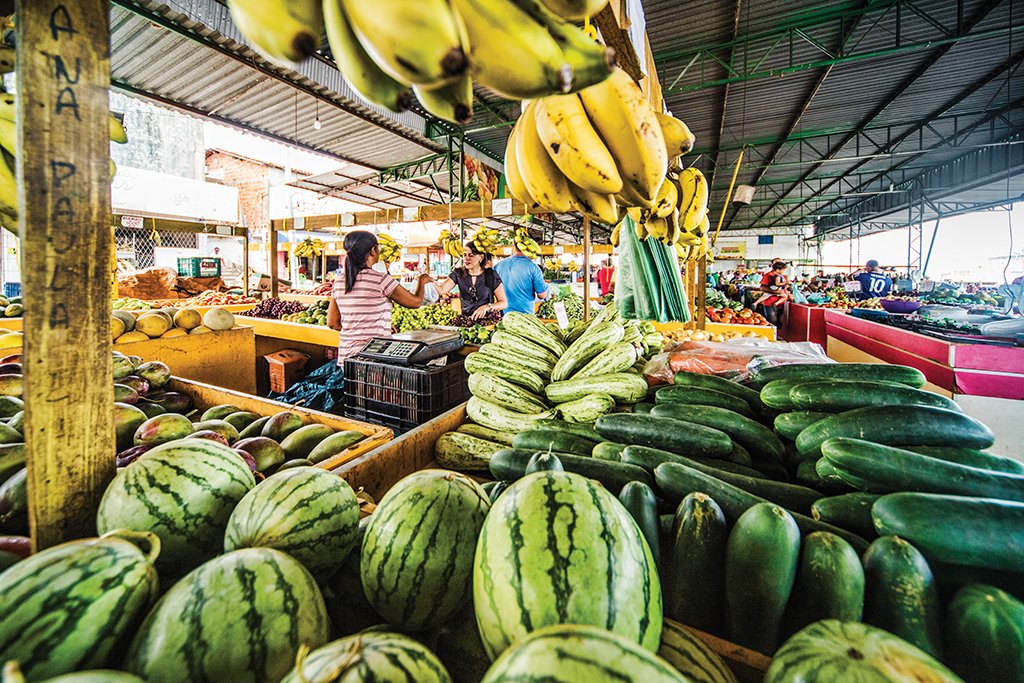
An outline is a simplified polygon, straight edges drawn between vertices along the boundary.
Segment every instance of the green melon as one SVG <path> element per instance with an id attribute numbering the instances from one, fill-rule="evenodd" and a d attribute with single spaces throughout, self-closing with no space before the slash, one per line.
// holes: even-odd
<path id="1" fill-rule="evenodd" d="M 419 642 L 401 634 L 386 632 L 365 632 L 358 635 L 334 641 L 313 651 L 283 678 L 282 683 L 365 683 L 380 682 L 451 683 L 450 676 L 436 656 Z"/>
<path id="2" fill-rule="evenodd" d="M 488 497 L 477 483 L 464 475 L 444 470 L 422 470 L 402 479 L 382 498 L 366 529 L 361 550 L 361 577 L 366 596 L 372 606 L 393 626 L 406 630 L 416 631 L 438 626 L 452 616 L 469 600 L 472 589 L 473 556 L 479 534 L 489 507 Z"/>
<path id="3" fill-rule="evenodd" d="M 156 597 L 158 585 L 152 562 L 160 550 L 159 540 L 150 533 L 138 534 L 121 530 L 99 538 L 69 542 L 47 549 L 19 562 L 0 575 L 0 660 L 17 660 L 27 680 L 41 680 L 78 670 L 118 664 L 116 650 L 132 631 Z"/>
<path id="4" fill-rule="evenodd" d="M 666 618 L 664 622 L 658 655 L 687 677 L 693 683 L 737 683 L 736 677 L 721 658 L 706 644 L 681 624 Z"/>
<path id="5" fill-rule="evenodd" d="M 320 468 L 305 467 L 285 470 L 266 479 L 244 496 L 231 514 L 224 537 L 224 550 L 229 551 L 247 547 L 268 547 L 282 550 L 301 562 L 314 576 L 327 578 L 338 570 L 351 552 L 357 538 L 359 507 L 354 492 L 343 479 Z"/>
<path id="6" fill-rule="evenodd" d="M 949 606 L 946 619 L 947 651 L 952 668 L 969 682 L 996 681 L 1024 681 L 1024 603 L 998 588 L 981 584 L 966 585 L 958 591 Z"/>
<path id="7" fill-rule="evenodd" d="M 120 527 L 152 532 L 160 537 L 162 551 L 157 563 L 158 569 L 176 571 L 193 568 L 222 550 L 225 527 L 233 508 L 255 484 L 254 476 L 244 461 L 230 448 L 209 440 L 186 440 L 161 445 L 149 450 L 117 475 L 105 491 L 98 510 L 97 526 L 101 533 Z"/>
<path id="8" fill-rule="evenodd" d="M 662 594 L 654 559 L 635 522 L 618 500 L 597 483 L 578 474 L 546 471 L 528 475 L 508 488 L 496 502 L 486 520 L 477 548 L 474 572 L 474 603 L 482 640 L 491 659 L 534 630 L 557 624 L 573 623 L 600 626 L 632 640 L 654 653 L 659 647 L 662 624 Z"/>
<path id="9" fill-rule="evenodd" d="M 224 554 L 198 567 L 180 580 L 164 595 L 147 617 L 132 642 L 124 662 L 124 668 L 151 683 L 179 683 L 183 681 L 221 681 L 235 683 L 277 682 L 291 669 L 302 646 L 318 648 L 329 639 L 329 624 L 321 593 L 312 576 L 301 564 L 282 552 L 266 548 L 248 548 Z"/>

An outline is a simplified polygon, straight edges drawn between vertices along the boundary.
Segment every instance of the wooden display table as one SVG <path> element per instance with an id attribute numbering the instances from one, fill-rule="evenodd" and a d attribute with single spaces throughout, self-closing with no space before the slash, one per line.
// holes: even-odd
<path id="1" fill-rule="evenodd" d="M 254 332 L 251 327 L 237 327 L 231 330 L 168 338 L 159 338 L 136 342 L 116 344 L 112 347 L 123 354 L 139 356 L 145 360 L 158 360 L 167 364 L 177 376 L 232 390 L 248 393 L 256 393 L 255 359 L 256 351 Z"/>

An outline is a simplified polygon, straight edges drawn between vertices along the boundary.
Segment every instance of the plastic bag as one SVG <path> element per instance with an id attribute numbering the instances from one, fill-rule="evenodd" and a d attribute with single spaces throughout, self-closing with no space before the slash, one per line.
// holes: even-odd
<path id="1" fill-rule="evenodd" d="M 283 393 L 270 392 L 268 398 L 293 405 L 301 404 L 303 407 L 323 412 L 335 412 L 341 414 L 344 408 L 344 371 L 343 366 L 339 366 L 335 360 L 330 360 L 290 387 Z"/>
<path id="2" fill-rule="evenodd" d="M 794 303 L 800 304 L 804 304 L 808 303 L 808 298 L 803 293 L 798 286 L 794 284 L 792 287 L 793 299 Z"/>
<path id="3" fill-rule="evenodd" d="M 651 386 L 671 383 L 676 372 L 682 371 L 720 376 L 737 382 L 745 382 L 752 374 L 765 367 L 796 363 L 832 363 L 820 345 L 812 342 L 771 342 L 762 338 L 739 338 L 723 342 L 687 341 L 666 346 L 662 353 L 655 356 L 645 365 L 644 374 Z"/>

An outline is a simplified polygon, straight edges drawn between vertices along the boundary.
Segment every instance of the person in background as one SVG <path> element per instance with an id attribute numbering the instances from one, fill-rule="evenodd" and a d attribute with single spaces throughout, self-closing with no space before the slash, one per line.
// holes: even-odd
<path id="1" fill-rule="evenodd" d="M 536 299 L 547 299 L 550 295 L 550 288 L 543 278 L 543 272 L 539 266 L 523 254 L 521 250 L 516 249 L 513 255 L 500 261 L 494 268 L 494 272 L 498 275 L 508 302 L 505 311 L 514 311 L 534 315 Z"/>
<path id="2" fill-rule="evenodd" d="M 860 283 L 861 289 L 857 294 L 857 300 L 863 300 L 887 296 L 891 291 L 894 281 L 880 269 L 878 261 L 871 259 L 866 264 L 865 269 L 855 274 L 852 279 Z"/>
<path id="3" fill-rule="evenodd" d="M 327 315 L 327 326 L 339 332 L 339 340 L 337 364 L 343 367 L 346 359 L 359 353 L 372 338 L 391 336 L 391 317 L 392 301 L 407 308 L 419 308 L 423 301 L 423 285 L 431 279 L 428 273 L 418 276 L 415 293 L 403 288 L 395 278 L 372 268 L 379 260 L 379 245 L 376 236 L 366 231 L 353 231 L 346 235 L 344 245 L 347 255 L 343 277 L 335 278 Z"/>
<path id="4" fill-rule="evenodd" d="M 475 319 L 483 319 L 489 312 L 506 310 L 508 303 L 501 277 L 490 267 L 492 255 L 479 251 L 474 242 L 466 242 L 463 260 L 463 267 L 454 269 L 447 279 L 437 283 L 438 292 L 442 297 L 458 285 L 462 314 Z"/>
<path id="5" fill-rule="evenodd" d="M 754 302 L 754 307 L 759 306 L 763 307 L 765 318 L 771 323 L 778 326 L 781 320 L 785 304 L 791 297 L 789 290 L 789 279 L 785 274 L 788 264 L 780 260 L 772 264 L 771 270 L 762 280 L 761 290 L 763 294 Z"/>
<path id="6" fill-rule="evenodd" d="M 615 270 L 611 263 L 611 258 L 603 262 L 597 273 L 596 278 L 601 296 L 606 296 L 614 290 L 613 285 Z"/>

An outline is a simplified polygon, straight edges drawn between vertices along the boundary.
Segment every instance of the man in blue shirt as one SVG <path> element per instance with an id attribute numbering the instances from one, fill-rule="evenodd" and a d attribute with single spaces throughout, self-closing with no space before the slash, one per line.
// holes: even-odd
<path id="1" fill-rule="evenodd" d="M 864 300 L 874 298 L 879 298 L 887 296 L 892 288 L 893 283 L 891 279 L 881 271 L 877 260 L 869 260 L 866 264 L 865 270 L 855 275 L 854 279 L 861 284 L 861 290 L 857 295 L 857 300 Z"/>
<path id="2" fill-rule="evenodd" d="M 504 285 L 508 305 L 505 312 L 516 311 L 529 314 L 534 314 L 535 299 L 546 299 L 550 293 L 549 287 L 544 281 L 541 268 L 523 254 L 520 250 L 516 249 L 513 256 L 501 260 L 494 268 Z"/>

